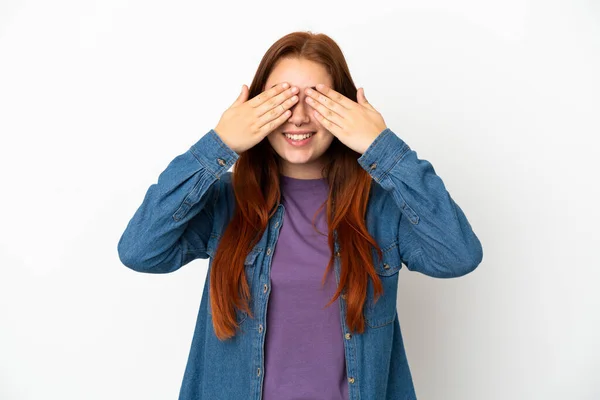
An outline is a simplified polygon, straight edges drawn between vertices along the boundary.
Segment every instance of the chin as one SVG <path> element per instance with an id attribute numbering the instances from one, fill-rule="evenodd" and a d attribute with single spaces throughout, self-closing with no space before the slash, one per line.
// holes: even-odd
<path id="1" fill-rule="evenodd" d="M 281 158 L 285 160 L 291 164 L 306 164 L 311 162 L 318 157 L 313 157 L 312 153 L 298 154 L 284 154 L 278 153 Z"/>

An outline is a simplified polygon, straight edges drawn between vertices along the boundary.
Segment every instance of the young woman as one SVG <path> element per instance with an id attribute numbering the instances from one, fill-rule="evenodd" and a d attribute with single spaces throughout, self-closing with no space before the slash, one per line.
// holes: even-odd
<path id="1" fill-rule="evenodd" d="M 120 260 L 130 269 L 150 273 L 169 273 L 198 258 L 210 259 L 192 343 L 179 396 L 179 400 L 406 399 L 416 398 L 402 339 L 396 306 L 399 271 L 404 263 L 408 269 L 439 278 L 461 277 L 476 268 L 482 259 L 482 247 L 460 207 L 453 200 L 430 162 L 418 158 L 416 152 L 387 127 L 381 114 L 368 102 L 362 89 L 356 90 L 341 49 L 325 34 L 294 32 L 275 42 L 263 57 L 250 88 L 243 86 L 240 95 L 210 131 L 172 161 L 149 188 L 142 203 L 127 226 L 118 244 Z"/>

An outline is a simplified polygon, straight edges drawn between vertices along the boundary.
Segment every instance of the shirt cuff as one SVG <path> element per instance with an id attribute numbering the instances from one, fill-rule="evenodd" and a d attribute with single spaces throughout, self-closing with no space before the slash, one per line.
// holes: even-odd
<path id="1" fill-rule="evenodd" d="M 403 157 L 405 153 L 412 149 L 388 127 L 381 132 L 362 155 L 357 160 L 363 169 L 371 175 L 373 179 L 379 182 L 384 179 L 388 171 Z"/>
<path id="2" fill-rule="evenodd" d="M 212 129 L 190 147 L 190 151 L 200 163 L 218 179 L 236 162 L 240 155 L 224 143 L 215 131 Z"/>

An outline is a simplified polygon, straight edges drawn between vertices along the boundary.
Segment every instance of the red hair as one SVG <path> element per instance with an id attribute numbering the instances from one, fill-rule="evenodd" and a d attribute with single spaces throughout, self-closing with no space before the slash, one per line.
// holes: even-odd
<path id="1" fill-rule="evenodd" d="M 253 317 L 249 307 L 250 290 L 245 273 L 244 261 L 267 227 L 269 219 L 276 211 L 281 199 L 279 158 L 266 138 L 240 155 L 231 174 L 236 205 L 234 214 L 221 238 L 213 260 L 210 277 L 210 298 L 214 330 L 217 337 L 222 340 L 233 336 L 237 327 L 235 306 Z M 328 273 L 333 273 L 334 251 L 334 230 L 337 230 L 341 265 L 339 286 L 327 306 L 336 300 L 342 292 L 346 293 L 347 309 L 346 322 L 351 331 L 362 333 L 364 328 L 363 306 L 366 300 L 368 277 L 373 280 L 375 297 L 384 291 L 373 264 L 371 247 L 375 248 L 381 259 L 382 255 L 380 247 L 367 231 L 365 217 L 372 179 L 357 161 L 361 154 L 352 150 L 335 138 L 325 153 L 329 161 L 323 170 L 323 177 L 327 179 L 329 186 L 329 196 L 316 213 L 325 206 L 328 229 L 328 242 L 332 254 L 323 277 L 322 285 Z M 308 32 L 294 32 L 284 36 L 272 45 L 262 58 L 249 89 L 249 99 L 261 93 L 274 66 L 281 57 L 293 57 L 306 59 L 323 65 L 332 77 L 333 89 L 356 102 L 356 89 L 343 54 L 338 45 L 327 35 Z"/>

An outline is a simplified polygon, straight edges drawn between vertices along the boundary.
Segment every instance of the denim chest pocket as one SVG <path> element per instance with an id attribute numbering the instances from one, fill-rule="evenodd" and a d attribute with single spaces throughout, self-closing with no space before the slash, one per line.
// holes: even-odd
<path id="1" fill-rule="evenodd" d="M 247 281 L 251 291 L 251 297 L 249 305 L 254 314 L 253 301 L 254 297 L 253 282 L 254 275 L 258 269 L 254 267 L 257 261 L 257 257 L 261 250 L 260 248 L 254 248 L 247 256 L 244 263 L 244 269 Z M 212 268 L 213 259 L 215 254 L 218 243 L 218 236 L 212 236 L 207 246 L 207 252 L 210 257 L 210 267 Z M 240 325 L 245 322 L 249 315 L 244 311 L 236 308 L 236 320 L 239 326 Z M 209 299 L 207 306 L 208 314 L 212 315 L 211 303 Z M 210 280 L 210 272 L 206 277 Z"/>
<path id="2" fill-rule="evenodd" d="M 396 316 L 397 310 L 397 297 L 399 270 L 401 269 L 402 263 L 397 247 L 395 246 L 383 253 L 383 257 L 380 261 L 376 256 L 374 266 L 383 288 L 383 292 L 377 300 L 377 302 L 374 301 L 374 289 L 372 280 L 369 278 L 367 289 L 367 298 L 365 304 L 365 321 L 368 326 L 372 328 L 380 328 L 393 322 Z"/>

